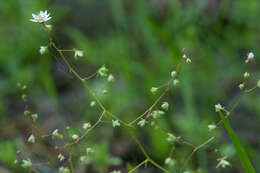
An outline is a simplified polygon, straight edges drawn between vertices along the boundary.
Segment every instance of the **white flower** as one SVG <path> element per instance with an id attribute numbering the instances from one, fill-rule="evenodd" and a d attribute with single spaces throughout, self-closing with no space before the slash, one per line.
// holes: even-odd
<path id="1" fill-rule="evenodd" d="M 248 52 L 247 58 L 245 62 L 247 63 L 253 60 L 254 59 L 254 55 L 251 51 L 249 54 Z"/>
<path id="2" fill-rule="evenodd" d="M 254 58 L 254 54 L 251 52 L 249 53 L 248 54 L 247 58 L 249 59 L 253 59 Z"/>
<path id="3" fill-rule="evenodd" d="M 215 129 L 216 129 L 217 126 L 215 124 L 212 124 L 208 125 L 209 132 L 210 131 L 211 131 Z"/>
<path id="4" fill-rule="evenodd" d="M 115 127 L 120 126 L 120 122 L 117 120 L 112 120 L 112 126 Z"/>
<path id="5" fill-rule="evenodd" d="M 187 58 L 187 55 L 185 54 L 183 54 L 182 58 L 185 59 Z"/>
<path id="6" fill-rule="evenodd" d="M 75 51 L 74 56 L 75 58 L 82 57 L 84 55 L 83 51 L 79 50 L 75 50 L 77 49 L 73 50 Z"/>
<path id="7" fill-rule="evenodd" d="M 74 134 L 71 136 L 73 140 L 76 140 L 80 137 L 76 134 Z"/>
<path id="8" fill-rule="evenodd" d="M 41 55 L 45 54 L 46 53 L 48 49 L 47 46 L 40 46 L 40 50 L 39 51 Z"/>
<path id="9" fill-rule="evenodd" d="M 176 71 L 172 71 L 171 73 L 171 77 L 174 78 L 176 76 L 177 72 Z"/>
<path id="10" fill-rule="evenodd" d="M 31 115 L 34 122 L 38 119 L 38 114 L 33 114 Z"/>
<path id="11" fill-rule="evenodd" d="M 246 78 L 250 77 L 250 73 L 246 72 L 244 74 L 244 78 Z"/>
<path id="12" fill-rule="evenodd" d="M 215 111 L 218 112 L 219 112 L 225 108 L 220 105 L 222 104 L 216 104 L 215 107 Z"/>
<path id="13" fill-rule="evenodd" d="M 158 89 L 159 88 L 153 87 L 149 90 L 153 93 L 155 93 Z"/>
<path id="14" fill-rule="evenodd" d="M 110 73 L 107 79 L 108 82 L 111 83 L 115 81 L 115 79 L 113 75 L 111 74 Z"/>
<path id="15" fill-rule="evenodd" d="M 231 165 L 226 159 L 225 161 L 226 157 L 224 157 L 222 158 L 217 159 L 219 162 L 216 167 L 216 168 L 220 167 L 225 168 L 227 166 L 231 166 Z"/>
<path id="16" fill-rule="evenodd" d="M 91 126 L 91 124 L 89 123 L 84 123 L 83 125 L 83 129 L 85 129 L 85 130 L 90 128 Z"/>
<path id="17" fill-rule="evenodd" d="M 35 143 L 35 138 L 33 134 L 29 136 L 31 137 L 28 138 L 28 142 L 33 143 Z"/>
<path id="18" fill-rule="evenodd" d="M 167 102 L 163 102 L 163 105 L 162 103 L 161 108 L 167 111 L 169 107 L 169 103 Z"/>
<path id="19" fill-rule="evenodd" d="M 37 23 L 43 23 L 51 19 L 50 14 L 49 15 L 47 11 L 44 11 L 46 12 L 40 11 L 41 12 L 37 15 L 33 13 L 32 14 L 33 19 L 30 19 L 30 21 Z"/>

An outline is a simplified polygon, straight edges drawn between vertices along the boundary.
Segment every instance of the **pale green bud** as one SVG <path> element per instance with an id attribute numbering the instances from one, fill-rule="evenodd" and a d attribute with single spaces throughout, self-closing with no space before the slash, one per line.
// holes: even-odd
<path id="1" fill-rule="evenodd" d="M 22 160 L 23 163 L 20 165 L 25 169 L 29 169 L 29 171 L 32 167 L 32 164 L 30 159 L 26 159 L 28 160 Z"/>
<path id="2" fill-rule="evenodd" d="M 120 122 L 117 120 L 112 120 L 112 126 L 115 127 L 120 126 Z"/>
<path id="3" fill-rule="evenodd" d="M 31 143 L 35 143 L 35 138 L 33 134 L 29 136 L 31 137 L 28 138 L 28 142 Z"/>
<path id="4" fill-rule="evenodd" d="M 149 90 L 153 93 L 154 93 L 159 89 L 157 87 L 153 87 Z"/>
<path id="5" fill-rule="evenodd" d="M 169 107 L 169 103 L 167 102 L 163 102 L 163 105 L 162 103 L 161 108 L 167 111 Z"/>
<path id="6" fill-rule="evenodd" d="M 65 157 L 60 153 L 58 156 L 58 160 L 61 162 L 65 160 Z"/>

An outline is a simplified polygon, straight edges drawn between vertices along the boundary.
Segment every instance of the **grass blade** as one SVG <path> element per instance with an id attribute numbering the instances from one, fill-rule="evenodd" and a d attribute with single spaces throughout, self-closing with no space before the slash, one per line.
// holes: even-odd
<path id="1" fill-rule="evenodd" d="M 224 125 L 231 139 L 233 144 L 234 144 L 235 148 L 240 159 L 242 165 L 246 173 L 255 173 L 255 170 L 250 161 L 244 148 L 239 140 L 239 139 L 233 130 L 230 124 L 223 114 L 222 112 L 219 112 L 220 117 L 223 122 Z"/>

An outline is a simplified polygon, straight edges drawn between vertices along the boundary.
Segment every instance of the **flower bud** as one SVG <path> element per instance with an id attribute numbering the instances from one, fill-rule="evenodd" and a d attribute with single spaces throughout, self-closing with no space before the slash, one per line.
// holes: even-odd
<path id="1" fill-rule="evenodd" d="M 45 54 L 47 52 L 48 48 L 47 46 L 40 46 L 40 50 L 39 51 L 41 55 Z"/>
<path id="2" fill-rule="evenodd" d="M 169 103 L 167 102 L 163 102 L 163 105 L 162 103 L 161 108 L 167 111 L 169 107 Z"/>
<path id="3" fill-rule="evenodd" d="M 96 105 L 96 101 L 91 101 L 90 106 L 93 107 Z"/>
<path id="4" fill-rule="evenodd" d="M 115 81 L 115 79 L 113 75 L 111 74 L 110 73 L 107 79 L 108 82 L 111 83 Z"/>
<path id="5" fill-rule="evenodd" d="M 28 138 L 28 142 L 31 143 L 35 143 L 35 138 L 33 134 L 29 136 L 31 137 Z"/>
<path id="6" fill-rule="evenodd" d="M 73 140 L 76 140 L 80 137 L 76 134 L 74 134 L 71 136 Z"/>
<path id="7" fill-rule="evenodd" d="M 177 72 L 175 70 L 171 72 L 171 77 L 174 78 L 176 76 Z"/>
<path id="8" fill-rule="evenodd" d="M 239 84 L 240 91 L 241 90 L 243 90 L 245 86 L 244 85 L 242 82 L 241 84 Z"/>
<path id="9" fill-rule="evenodd" d="M 112 126 L 115 127 L 120 126 L 120 122 L 117 120 L 112 120 Z"/>
<path id="10" fill-rule="evenodd" d="M 154 93 L 159 89 L 157 87 L 153 87 L 149 90 L 153 93 Z"/>

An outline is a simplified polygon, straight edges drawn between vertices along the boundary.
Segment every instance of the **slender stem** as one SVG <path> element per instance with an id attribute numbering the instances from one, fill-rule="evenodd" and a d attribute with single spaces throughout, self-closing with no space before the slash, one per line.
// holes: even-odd
<path id="1" fill-rule="evenodd" d="M 133 172 L 146 163 L 147 163 L 148 159 L 145 160 L 139 164 L 134 168 L 129 171 L 128 173 L 132 173 Z"/>

